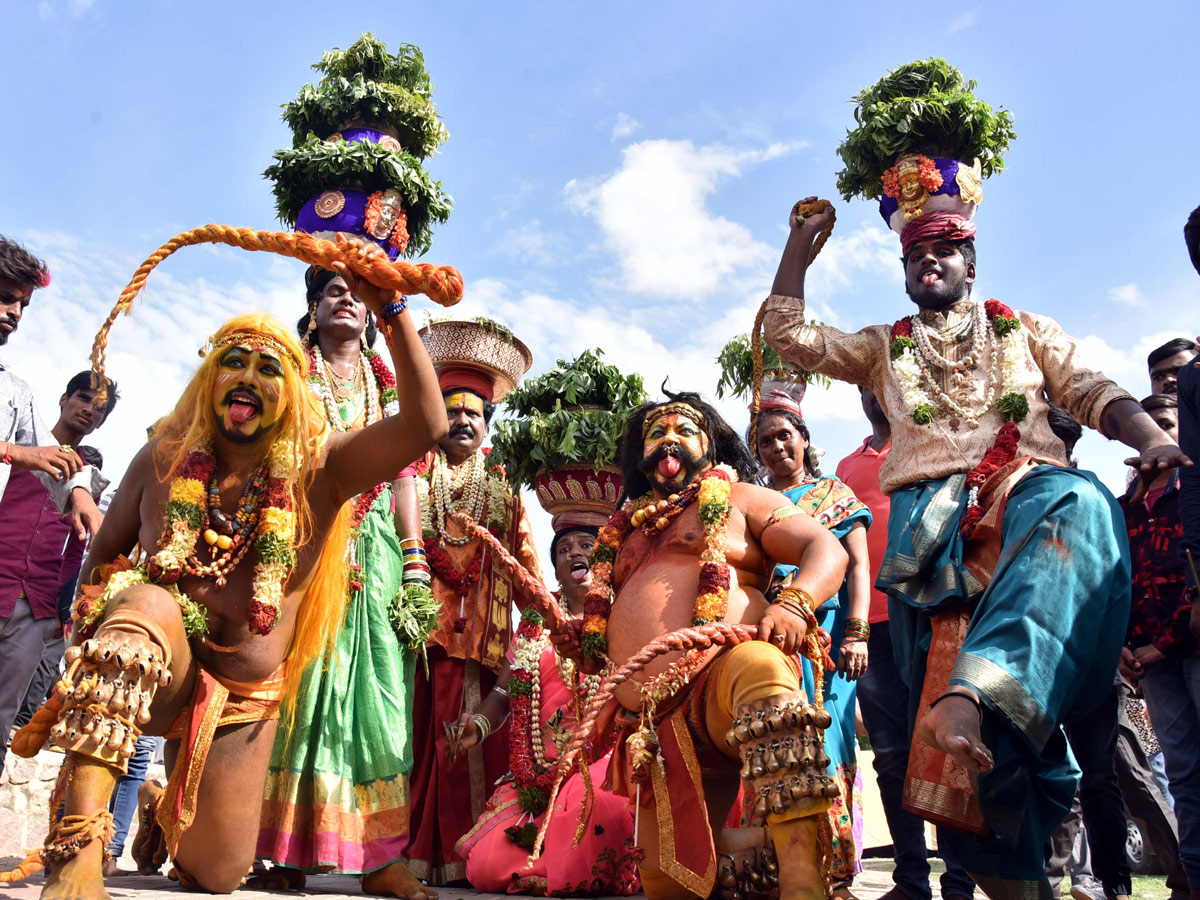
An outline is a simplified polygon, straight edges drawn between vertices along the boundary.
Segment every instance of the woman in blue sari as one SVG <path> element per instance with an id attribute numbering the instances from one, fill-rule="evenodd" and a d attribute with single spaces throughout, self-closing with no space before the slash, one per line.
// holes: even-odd
<path id="1" fill-rule="evenodd" d="M 770 474 L 770 485 L 828 528 L 842 543 L 849 556 L 846 580 L 840 591 L 817 611 L 818 624 L 831 636 L 830 654 L 837 671 L 824 673 L 824 702 L 833 719 L 825 734 L 825 750 L 830 759 L 828 772 L 842 790 L 830 805 L 832 897 L 836 900 L 852 899 L 850 888 L 855 874 L 862 869 L 859 857 L 862 833 L 861 777 L 857 771 L 855 723 L 856 713 L 855 683 L 867 667 L 867 644 L 871 575 L 865 531 L 872 521 L 871 512 L 840 479 L 820 473 L 798 402 L 779 391 L 770 391 L 762 400 L 754 452 Z M 803 683 L 811 699 L 814 695 L 814 670 L 812 662 L 803 659 Z M 796 569 L 781 565 L 774 570 L 772 587 L 787 584 Z"/>

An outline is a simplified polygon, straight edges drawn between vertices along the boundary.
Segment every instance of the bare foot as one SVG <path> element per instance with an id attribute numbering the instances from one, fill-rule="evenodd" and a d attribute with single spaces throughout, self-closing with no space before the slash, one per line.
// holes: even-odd
<path id="1" fill-rule="evenodd" d="M 924 715 L 916 725 L 916 736 L 928 744 L 948 754 L 969 772 L 990 772 L 994 764 L 992 754 L 984 744 L 981 737 L 979 708 L 966 696 L 954 692 L 939 702 Z"/>
<path id="2" fill-rule="evenodd" d="M 102 866 L 102 874 L 104 878 L 125 876 L 135 874 L 133 870 L 119 868 L 116 859 L 111 857 L 105 859 Z"/>
<path id="3" fill-rule="evenodd" d="M 248 889 L 262 891 L 300 891 L 306 886 L 306 877 L 304 872 L 298 869 L 275 865 L 268 871 L 249 877 L 244 885 Z"/>
<path id="4" fill-rule="evenodd" d="M 93 840 L 68 861 L 49 870 L 46 881 L 41 893 L 41 900 L 111 900 L 104 887 L 101 868 L 102 864 L 103 843 L 99 840 Z"/>
<path id="5" fill-rule="evenodd" d="M 167 855 L 161 829 L 155 820 L 155 812 L 159 798 L 163 791 L 162 787 L 152 780 L 146 780 L 138 790 L 138 830 L 131 848 L 131 854 L 138 867 L 138 873 L 142 875 L 157 875 L 166 861 Z"/>
<path id="6" fill-rule="evenodd" d="M 362 876 L 363 893 L 374 895 L 391 896 L 405 900 L 436 900 L 438 894 L 436 890 L 421 883 L 403 861 L 399 860 L 383 868 Z"/>

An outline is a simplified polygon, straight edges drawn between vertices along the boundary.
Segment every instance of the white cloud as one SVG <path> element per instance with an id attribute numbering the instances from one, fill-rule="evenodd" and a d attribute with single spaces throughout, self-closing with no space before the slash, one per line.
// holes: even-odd
<path id="1" fill-rule="evenodd" d="M 115 483 L 145 440 L 145 429 L 173 406 L 199 362 L 197 351 L 207 336 L 230 316 L 253 310 L 269 310 L 290 324 L 304 311 L 302 265 L 259 252 L 245 269 L 248 274 L 217 285 L 204 279 L 179 277 L 172 257 L 151 273 L 130 317 L 120 316 L 109 333 L 106 373 L 118 383 L 121 399 L 107 422 L 84 442 L 99 447 L 105 458 L 104 472 Z M 4 364 L 31 384 L 43 418 L 52 426 L 57 417 L 57 401 L 70 377 L 90 367 L 89 357 L 95 333 L 141 259 L 115 252 L 111 246 L 93 245 L 61 232 L 32 232 L 26 235 L 27 245 L 48 261 L 54 281 L 47 289 L 37 291 L 17 330 L 2 351 Z M 241 251 L 219 247 L 225 271 L 239 272 Z M 201 252 L 193 249 L 180 254 L 194 256 Z"/>
<path id="2" fill-rule="evenodd" d="M 39 17 L 44 21 L 51 21 L 65 18 L 70 19 L 77 18 L 95 5 L 96 0 L 46 0 L 42 0 L 37 7 Z"/>
<path id="3" fill-rule="evenodd" d="M 778 250 L 754 238 L 746 226 L 712 213 L 706 201 L 724 179 L 738 176 L 748 168 L 796 151 L 803 143 L 778 143 L 756 150 L 736 150 L 718 145 L 696 146 L 690 141 L 659 140 L 637 142 L 624 149 L 621 169 L 605 179 L 588 182 L 573 180 L 565 186 L 568 205 L 598 221 L 606 244 L 620 266 L 623 289 L 660 298 L 694 298 L 708 296 L 720 289 L 729 277 L 748 268 L 770 265 Z"/>
<path id="4" fill-rule="evenodd" d="M 1110 292 L 1110 299 L 1115 302 L 1130 306 L 1145 306 L 1145 298 L 1138 285 L 1134 281 L 1124 285 L 1112 288 Z"/>
<path id="5" fill-rule="evenodd" d="M 948 34 L 954 34 L 971 27 L 976 24 L 978 17 L 978 11 L 971 10 L 960 14 L 950 24 L 947 29 Z"/>
<path id="6" fill-rule="evenodd" d="M 612 139 L 615 140 L 630 136 L 641 127 L 641 123 L 627 114 L 623 112 L 618 114 L 612 128 Z"/>
<path id="7" fill-rule="evenodd" d="M 524 263 L 530 263 L 540 266 L 550 266 L 561 258 L 566 249 L 558 236 L 547 232 L 539 220 L 534 219 L 516 227 L 504 231 L 503 240 L 498 249 L 505 255 Z"/>
<path id="8" fill-rule="evenodd" d="M 805 282 L 806 292 L 811 291 L 814 296 L 824 296 L 852 287 L 859 273 L 880 275 L 897 284 L 903 284 L 903 270 L 899 260 L 899 245 L 894 232 L 880 226 L 868 225 L 844 235 L 835 230 L 806 274 Z"/>

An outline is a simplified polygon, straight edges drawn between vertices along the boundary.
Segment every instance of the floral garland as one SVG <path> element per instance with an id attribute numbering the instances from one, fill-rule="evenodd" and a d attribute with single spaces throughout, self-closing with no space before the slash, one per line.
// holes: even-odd
<path id="1" fill-rule="evenodd" d="M 1002 426 L 993 445 L 987 452 L 979 464 L 967 475 L 966 482 L 968 489 L 968 502 L 960 528 L 960 534 L 965 538 L 971 538 L 983 515 L 984 511 L 979 501 L 980 489 L 993 474 L 1014 460 L 1020 438 L 1020 430 L 1014 422 L 1009 421 Z"/>
<path id="2" fill-rule="evenodd" d="M 916 425 L 926 426 L 934 423 L 938 403 L 960 414 L 975 428 L 979 419 L 991 406 L 990 398 L 996 389 L 994 377 L 989 379 L 989 391 L 983 407 L 975 412 L 958 406 L 937 383 L 930 370 L 931 361 L 914 340 L 914 327 L 922 327 L 917 315 L 898 320 L 891 328 L 890 354 L 905 406 Z M 984 313 L 999 344 L 1000 395 L 994 404 L 1006 422 L 1022 422 L 1029 412 L 1028 400 L 1020 383 L 1023 365 L 1019 319 L 1009 307 L 993 299 L 982 304 Z M 983 350 L 980 346 L 968 356 L 972 364 L 978 361 L 975 354 Z M 983 338 L 980 333 L 976 343 L 982 346 Z M 936 401 L 926 388 L 935 392 Z M 993 368 L 997 361 L 993 353 Z"/>
<path id="3" fill-rule="evenodd" d="M 445 544 L 466 545 L 472 538 L 455 538 L 445 533 L 446 515 L 464 511 L 482 524 L 496 537 L 500 537 L 507 521 L 509 493 L 503 467 L 490 461 L 490 448 L 484 448 L 477 452 L 474 458 L 461 466 L 457 485 L 442 449 L 417 463 L 416 485 L 422 521 L 422 535 L 427 560 L 433 574 L 463 599 L 468 595 L 470 586 L 478 583 L 482 573 L 485 546 L 480 542 L 463 570 L 459 571 L 445 549 Z M 460 614 L 453 622 L 454 633 L 464 633 L 469 622 Z M 453 500 L 452 495 L 456 487 L 460 493 L 459 501 Z"/>
<path id="4" fill-rule="evenodd" d="M 545 752 L 546 741 L 541 719 L 540 700 L 541 686 L 540 675 L 541 657 L 549 642 L 549 635 L 544 629 L 542 616 L 531 608 L 523 612 L 515 637 L 514 657 L 508 689 L 512 724 L 510 728 L 510 767 L 522 811 L 536 817 L 546 810 L 556 772 L 555 761 L 547 758 Z M 601 680 L 600 676 L 579 677 L 574 666 L 567 666 L 564 672 L 563 660 L 555 654 L 560 676 L 574 694 L 577 714 L 587 707 Z M 509 837 L 518 842 L 518 828 Z"/>
<path id="5" fill-rule="evenodd" d="M 108 602 L 121 590 L 135 583 L 154 583 L 169 589 L 179 601 L 185 615 L 185 628 L 191 620 L 189 635 L 206 633 L 194 602 L 178 591 L 177 582 L 183 574 L 215 578 L 219 586 L 249 548 L 236 535 L 228 548 L 212 548 L 217 556 L 212 563 L 201 563 L 194 554 L 201 535 L 208 525 L 207 488 L 216 471 L 216 460 L 207 441 L 191 449 L 171 483 L 166 504 L 166 517 L 158 550 L 144 565 L 110 576 L 103 592 L 86 609 L 82 602 L 77 613 L 85 628 L 94 625 L 105 612 Z M 268 635 L 280 619 L 284 583 L 295 564 L 295 542 L 296 526 L 291 475 L 295 455 L 291 444 L 280 440 L 271 448 L 263 504 L 259 510 L 254 544 L 259 556 L 254 572 L 251 601 L 247 610 L 248 628 L 254 634 Z"/>
<path id="6" fill-rule="evenodd" d="M 979 501 L 980 489 L 993 474 L 1015 459 L 1021 434 L 1017 424 L 1025 419 L 1029 412 L 1028 399 L 1020 386 L 1023 364 L 1020 330 L 1021 322 L 1011 308 L 991 298 L 983 304 L 983 312 L 999 345 L 1001 385 L 995 407 L 1005 420 L 995 440 L 978 465 L 967 474 L 968 500 L 959 532 L 965 539 L 972 536 L 982 518 L 984 511 Z M 914 316 L 897 321 L 892 328 L 891 352 L 894 370 L 901 385 L 904 402 L 917 425 L 928 425 L 934 421 L 934 403 L 922 386 L 922 379 L 936 390 L 943 401 L 948 400 L 923 363 L 913 340 L 913 327 L 917 320 Z M 985 407 L 975 414 L 974 424 L 990 405 L 985 402 Z M 955 403 L 950 408 L 961 411 Z"/>
<path id="7" fill-rule="evenodd" d="M 439 450 L 418 462 L 416 483 L 421 513 L 423 537 L 441 540 L 445 537 L 444 527 L 446 511 L 453 512 L 461 507 L 462 499 L 456 504 L 444 496 L 443 484 L 434 485 L 436 472 L 439 483 L 446 472 L 438 472 L 440 467 L 449 468 L 443 451 Z M 503 466 L 491 463 L 490 448 L 483 448 L 477 452 L 482 458 L 480 463 L 485 481 L 481 489 L 486 520 L 482 524 L 491 529 L 502 529 L 506 522 L 508 512 L 507 505 L 510 497 Z M 476 513 L 474 517 L 478 522 L 481 513 Z"/>
<path id="8" fill-rule="evenodd" d="M 544 745 L 539 721 L 536 735 L 534 719 L 540 715 L 534 704 L 534 694 L 540 682 L 540 655 L 549 639 L 542 626 L 542 616 L 532 609 L 526 609 L 516 632 L 516 645 L 508 690 L 510 701 L 510 766 L 521 810 L 534 816 L 540 815 L 548 805 L 550 790 L 555 778 L 555 767 L 544 758 Z"/>
<path id="9" fill-rule="evenodd" d="M 700 479 L 666 500 L 655 502 L 649 494 L 636 501 L 628 502 L 600 529 L 591 558 L 592 585 L 585 599 L 582 650 L 586 657 L 601 658 L 607 650 L 607 627 L 612 601 L 612 577 L 614 564 L 623 542 L 639 526 L 648 537 L 658 537 L 669 525 L 671 520 L 699 497 L 698 515 L 705 532 L 705 548 L 701 555 L 699 588 L 693 611 L 692 626 L 725 620 L 730 579 L 726 555 L 727 547 L 725 529 L 731 510 L 732 482 L 738 478 L 730 467 L 722 465 L 711 469 Z"/>

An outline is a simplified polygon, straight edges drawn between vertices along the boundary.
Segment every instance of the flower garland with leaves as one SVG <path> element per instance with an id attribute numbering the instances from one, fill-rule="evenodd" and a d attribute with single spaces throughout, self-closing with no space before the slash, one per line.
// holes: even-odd
<path id="1" fill-rule="evenodd" d="M 980 489 L 993 474 L 1015 459 L 1021 434 L 1018 425 L 1027 417 L 1029 410 L 1028 400 L 1020 384 L 1024 366 L 1020 320 L 1011 308 L 993 298 L 983 303 L 983 311 L 999 344 L 1001 381 L 1000 395 L 995 405 L 1005 421 L 995 440 L 978 465 L 967 474 L 968 501 L 959 531 L 964 538 L 971 538 L 985 511 L 980 503 Z M 911 337 L 915 316 L 897 321 L 892 328 L 891 352 L 894 370 L 901 384 L 903 400 L 917 425 L 930 425 L 934 419 L 933 401 L 921 386 L 922 379 L 939 390 L 926 368 L 919 360 L 919 350 Z"/>
<path id="2" fill-rule="evenodd" d="M 111 576 L 100 595 L 85 608 L 83 603 L 76 612 L 85 629 L 92 629 L 103 615 L 108 603 L 123 589 L 137 583 L 154 583 L 169 589 L 178 600 L 185 616 L 185 629 L 189 636 L 204 634 L 208 628 L 200 606 L 177 590 L 177 582 L 183 574 L 216 578 L 219 583 L 235 567 L 248 548 L 235 536 L 229 547 L 212 549 L 224 555 L 207 565 L 196 558 L 196 546 L 209 521 L 205 500 L 217 466 L 210 444 L 204 441 L 189 452 L 169 487 L 165 521 L 158 550 L 144 565 Z M 283 585 L 295 564 L 296 521 L 291 475 L 295 456 L 292 444 L 278 440 L 269 453 L 268 473 L 253 544 L 259 555 L 252 582 L 252 598 L 246 613 L 249 630 L 257 635 L 268 635 L 279 621 L 283 597 Z"/>
<path id="3" fill-rule="evenodd" d="M 584 655 L 590 658 L 601 658 L 606 654 L 608 617 L 611 611 L 613 566 L 622 545 L 634 528 L 641 528 L 646 537 L 655 538 L 667 529 L 672 519 L 699 498 L 698 515 L 705 533 L 705 548 L 701 555 L 699 588 L 693 611 L 692 625 L 697 626 L 724 620 L 727 609 L 730 576 L 726 556 L 726 526 L 731 510 L 732 482 L 737 480 L 736 474 L 728 466 L 720 465 L 713 468 L 682 491 L 664 500 L 654 502 L 652 493 L 627 503 L 600 529 L 591 558 L 592 585 L 585 599 L 583 632 L 581 642 Z"/>
<path id="4" fill-rule="evenodd" d="M 395 377 L 377 351 L 364 348 L 361 352 L 365 367 L 369 367 L 372 372 L 375 392 L 368 385 L 365 424 L 371 424 L 380 418 L 395 415 L 398 411 L 398 395 Z M 347 431 L 350 427 L 345 424 L 332 406 L 333 398 L 332 384 L 322 357 L 318 357 L 319 349 L 314 345 L 308 345 L 309 363 L 308 381 L 311 388 L 322 402 L 326 411 L 326 419 L 335 431 Z M 378 413 L 373 409 L 376 402 L 378 406 Z"/>
<path id="5" fill-rule="evenodd" d="M 546 810 L 555 776 L 555 761 L 545 757 L 546 738 L 541 718 L 540 699 L 541 689 L 540 676 L 541 658 L 549 642 L 549 636 L 543 626 L 543 617 L 532 608 L 523 612 L 515 637 L 514 659 L 508 689 L 510 700 L 510 768 L 517 791 L 518 803 L 523 812 L 535 817 Z M 601 680 L 600 675 L 580 677 L 573 666 L 563 666 L 563 660 L 556 655 L 559 674 L 574 696 L 577 717 L 587 707 Z M 505 829 L 511 839 L 519 843 L 523 836 L 521 828 Z"/>
<path id="6" fill-rule="evenodd" d="M 936 418 L 938 403 L 960 414 L 972 424 L 977 425 L 978 418 L 987 412 L 991 405 L 990 399 L 986 400 L 983 408 L 977 411 L 964 410 L 953 401 L 934 379 L 931 369 L 937 361 L 928 359 L 914 338 L 914 327 L 924 327 L 915 315 L 898 320 L 891 328 L 890 352 L 893 370 L 901 387 L 901 395 L 907 410 L 915 423 L 922 426 L 931 425 Z M 998 343 L 1000 377 L 999 398 L 994 404 L 1006 421 L 1020 422 L 1028 415 L 1029 405 L 1020 381 L 1024 365 L 1020 320 L 1009 307 L 993 299 L 982 304 L 984 314 Z M 989 396 L 997 390 L 992 376 L 989 386 Z M 995 366 L 997 352 L 993 352 L 993 369 Z"/>

